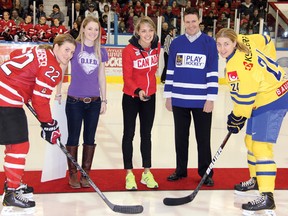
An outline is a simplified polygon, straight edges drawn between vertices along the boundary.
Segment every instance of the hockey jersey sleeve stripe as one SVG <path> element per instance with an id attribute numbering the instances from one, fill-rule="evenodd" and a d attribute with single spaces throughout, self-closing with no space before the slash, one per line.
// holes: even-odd
<path id="1" fill-rule="evenodd" d="M 217 97 L 217 94 L 207 94 L 207 100 L 212 101 L 216 101 Z"/>
<path id="2" fill-rule="evenodd" d="M 208 74 L 207 72 L 207 77 L 213 77 L 214 76 L 218 78 L 218 72 L 209 72 Z"/>
<path id="3" fill-rule="evenodd" d="M 230 92 L 231 95 L 234 95 L 238 97 L 239 98 L 246 98 L 255 97 L 257 93 L 256 92 L 246 95 L 241 94 L 241 95 L 236 92 Z"/>
<path id="4" fill-rule="evenodd" d="M 211 83 L 207 83 L 207 87 L 213 87 L 218 88 L 219 86 L 218 82 L 209 82 Z"/>
<path id="5" fill-rule="evenodd" d="M 173 87 L 186 88 L 195 89 L 193 88 L 198 89 L 207 89 L 207 85 L 205 84 L 194 84 L 178 82 L 174 82 L 173 85 Z"/>
<path id="6" fill-rule="evenodd" d="M 233 97 L 230 98 L 236 103 L 240 105 L 250 105 L 254 104 L 255 100 L 249 101 L 240 101 L 236 99 Z"/>
<path id="7" fill-rule="evenodd" d="M 175 98 L 186 100 L 207 100 L 207 96 L 205 95 L 186 95 L 182 94 L 172 93 L 172 97 Z"/>
<path id="8" fill-rule="evenodd" d="M 50 97 L 51 95 L 44 94 L 38 91 L 34 90 L 33 89 L 33 94 L 36 95 L 49 99 L 50 99 Z"/>
<path id="9" fill-rule="evenodd" d="M 174 70 L 167 70 L 166 75 L 173 75 L 174 74 Z"/>
<path id="10" fill-rule="evenodd" d="M 43 82 L 36 78 L 36 84 L 45 88 L 47 88 L 51 90 L 52 92 L 54 88 L 54 87 L 51 86 L 46 83 Z"/>

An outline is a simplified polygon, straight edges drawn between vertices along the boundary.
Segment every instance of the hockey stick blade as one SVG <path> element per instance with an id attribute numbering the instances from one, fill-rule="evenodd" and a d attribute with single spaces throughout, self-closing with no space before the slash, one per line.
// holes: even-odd
<path id="1" fill-rule="evenodd" d="M 226 136 L 221 145 L 214 156 L 210 164 L 200 182 L 194 191 L 189 195 L 184 197 L 176 198 L 164 198 L 163 203 L 168 206 L 176 206 L 186 204 L 194 200 L 194 199 L 198 193 L 212 169 L 220 155 L 221 155 L 222 151 L 226 144 L 228 140 L 231 135 L 231 132 L 229 132 Z"/>
<path id="2" fill-rule="evenodd" d="M 57 141 L 57 145 L 59 146 L 62 151 L 73 164 L 73 165 L 77 167 L 77 168 L 81 173 L 87 180 L 89 183 L 97 193 L 108 206 L 112 211 L 120 213 L 129 214 L 138 214 L 143 212 L 143 206 L 141 205 L 132 205 L 128 206 L 120 205 L 116 205 L 110 202 L 107 198 L 95 184 L 89 176 L 85 171 L 78 163 L 74 158 L 67 150 L 65 146 L 61 143 L 59 139 Z M 26 105 L 27 107 L 38 120 L 37 114 L 31 105 L 27 103 Z"/>

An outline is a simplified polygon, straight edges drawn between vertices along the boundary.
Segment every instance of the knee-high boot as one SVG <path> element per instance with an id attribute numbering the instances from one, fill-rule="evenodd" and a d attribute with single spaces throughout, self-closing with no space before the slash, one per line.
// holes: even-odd
<path id="1" fill-rule="evenodd" d="M 78 179 L 77 167 L 73 164 L 69 158 L 67 158 L 68 160 L 69 178 L 69 184 L 71 188 L 81 188 L 80 183 Z M 78 146 L 66 146 L 67 151 L 70 153 L 73 158 L 77 161 L 78 151 Z"/>
<path id="2" fill-rule="evenodd" d="M 92 145 L 89 145 L 83 144 L 82 165 L 82 167 L 89 176 L 89 172 L 90 172 L 95 150 L 96 144 Z M 90 185 L 87 179 L 82 175 L 81 174 L 80 182 L 82 187 L 90 187 Z"/>

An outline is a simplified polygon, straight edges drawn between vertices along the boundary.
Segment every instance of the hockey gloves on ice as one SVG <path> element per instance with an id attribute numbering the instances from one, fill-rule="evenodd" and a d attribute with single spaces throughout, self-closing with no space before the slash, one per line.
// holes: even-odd
<path id="1" fill-rule="evenodd" d="M 56 144 L 58 139 L 60 138 L 61 134 L 59 130 L 58 122 L 55 120 L 54 119 L 52 123 L 41 123 L 42 130 L 41 133 L 41 137 L 47 141 L 51 144 Z"/>
<path id="2" fill-rule="evenodd" d="M 245 124 L 246 119 L 248 118 L 244 117 L 241 117 L 243 116 L 238 117 L 233 114 L 233 112 L 231 112 L 228 116 L 227 127 L 228 131 L 232 133 L 236 134 L 242 129 Z"/>

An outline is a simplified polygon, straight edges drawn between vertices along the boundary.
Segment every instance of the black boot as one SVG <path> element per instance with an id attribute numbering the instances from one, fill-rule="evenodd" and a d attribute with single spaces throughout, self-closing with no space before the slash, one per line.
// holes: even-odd
<path id="1" fill-rule="evenodd" d="M 82 162 L 82 167 L 87 174 L 89 175 L 89 171 L 90 172 L 93 159 L 95 150 L 96 144 L 92 145 L 89 145 L 83 144 Z M 86 176 L 81 175 L 80 182 L 82 187 L 86 187 L 86 188 L 90 187 L 90 185 L 88 181 L 85 177 Z"/>
<path id="2" fill-rule="evenodd" d="M 80 183 L 78 179 L 77 167 L 75 166 L 69 158 L 67 158 L 68 160 L 69 178 L 69 184 L 71 187 L 72 188 L 81 188 Z M 78 146 L 66 146 L 67 151 L 70 153 L 73 158 L 77 161 L 78 151 Z"/>

